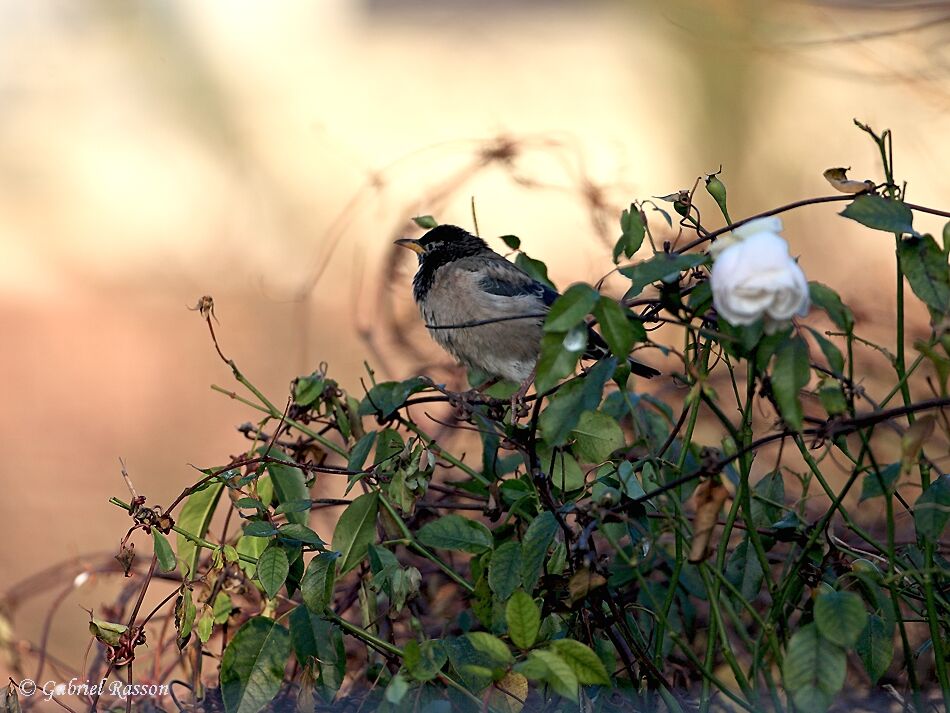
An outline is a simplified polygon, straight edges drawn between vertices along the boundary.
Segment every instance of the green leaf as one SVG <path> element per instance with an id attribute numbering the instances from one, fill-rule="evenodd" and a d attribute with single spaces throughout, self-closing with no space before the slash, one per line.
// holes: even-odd
<path id="1" fill-rule="evenodd" d="M 345 674 L 346 658 L 342 633 L 337 626 L 319 616 L 308 611 L 305 606 L 300 605 L 291 612 L 289 619 L 291 639 L 294 651 L 301 666 L 306 666 L 308 661 L 312 661 L 317 673 L 316 681 L 317 685 L 316 690 L 325 703 L 331 702 L 342 683 Z"/>
<path id="2" fill-rule="evenodd" d="M 833 382 L 822 386 L 818 392 L 818 397 L 822 406 L 830 416 L 834 416 L 846 413 L 848 409 L 848 403 L 843 391 L 839 383 Z"/>
<path id="3" fill-rule="evenodd" d="M 759 594 L 764 577 L 764 573 L 755 551 L 746 536 L 739 544 L 731 554 L 726 566 L 725 577 L 735 586 L 739 589 L 744 600 L 751 601 Z"/>
<path id="4" fill-rule="evenodd" d="M 560 333 L 552 333 L 544 334 L 541 341 L 540 355 L 537 363 L 535 383 L 536 390 L 541 393 L 549 390 L 562 379 L 572 374 L 580 357 L 586 350 L 588 329 L 586 325 L 578 325 L 566 334 Z"/>
<path id="5" fill-rule="evenodd" d="M 244 537 L 251 537 L 268 538 L 278 533 L 277 528 L 270 522 L 262 520 L 251 520 L 246 523 L 244 527 Z"/>
<path id="6" fill-rule="evenodd" d="M 808 283 L 810 300 L 816 306 L 825 311 L 833 323 L 843 331 L 849 332 L 853 329 L 854 323 L 853 313 L 841 300 L 836 292 L 822 283 L 812 281 Z"/>
<path id="7" fill-rule="evenodd" d="M 880 196 L 867 194 L 859 196 L 839 214 L 870 228 L 892 233 L 913 233 L 913 213 L 903 202 L 886 198 Z"/>
<path id="8" fill-rule="evenodd" d="M 799 431 L 802 427 L 803 412 L 799 392 L 808 382 L 810 373 L 808 347 L 801 337 L 795 336 L 778 349 L 776 356 L 771 379 L 772 390 L 784 421 L 791 430 Z"/>
<path id="9" fill-rule="evenodd" d="M 274 510 L 274 514 L 284 514 L 294 512 L 302 512 L 309 511 L 312 506 L 312 501 L 309 497 L 304 499 L 292 500 L 278 505 Z"/>
<path id="10" fill-rule="evenodd" d="M 447 655 L 444 646 L 440 640 L 428 640 L 421 643 L 411 638 L 406 644 L 403 651 L 404 655 L 403 662 L 411 677 L 418 681 L 428 681 L 437 677 L 447 660 Z"/>
<path id="11" fill-rule="evenodd" d="M 231 614 L 233 609 L 233 605 L 230 597 L 227 593 L 219 592 L 215 598 L 213 606 L 213 619 L 215 624 L 223 624 L 227 621 Z"/>
<path id="12" fill-rule="evenodd" d="M 212 517 L 224 487 L 224 482 L 211 482 L 207 487 L 188 496 L 182 509 L 177 524 L 179 528 L 199 538 L 203 538 L 207 533 Z M 196 544 L 182 535 L 177 533 L 177 549 L 182 565 L 183 575 L 186 579 L 195 577 L 195 569 L 199 555 L 199 550 Z"/>
<path id="13" fill-rule="evenodd" d="M 548 276 L 546 265 L 540 261 L 529 257 L 525 253 L 521 252 L 515 257 L 515 265 L 519 267 L 535 280 L 544 284 L 553 289 L 554 285 Z"/>
<path id="14" fill-rule="evenodd" d="M 303 377 L 299 377 L 294 385 L 294 402 L 301 406 L 311 406 L 324 392 L 326 383 L 325 374 L 319 371 L 316 371 L 311 374 Z"/>
<path id="15" fill-rule="evenodd" d="M 914 515 L 916 530 L 920 537 L 938 541 L 950 518 L 950 475 L 944 474 L 934 480 L 917 500 L 914 506 Z"/>
<path id="16" fill-rule="evenodd" d="M 853 646 L 866 625 L 867 619 L 867 613 L 860 597 L 852 592 L 842 591 L 834 591 L 817 596 L 814 607 L 814 617 L 819 633 L 826 639 L 844 648 L 849 648 Z"/>
<path id="17" fill-rule="evenodd" d="M 199 639 L 202 644 L 206 644 L 210 638 L 213 631 L 214 623 L 214 618 L 212 610 L 205 606 L 203 613 L 199 618 L 195 628 Z"/>
<path id="18" fill-rule="evenodd" d="M 714 173 L 706 177 L 705 184 L 706 190 L 714 199 L 719 207 L 722 214 L 727 222 L 731 222 L 727 209 L 727 192 L 725 184 Z"/>
<path id="19" fill-rule="evenodd" d="M 927 305 L 937 320 L 950 311 L 950 267 L 947 257 L 931 235 L 925 235 L 918 238 L 912 238 L 900 241 L 898 245 L 898 255 L 902 269 L 915 295 Z"/>
<path id="20" fill-rule="evenodd" d="M 625 439 L 621 426 L 612 418 L 601 411 L 586 411 L 581 415 L 577 426 L 573 429 L 572 434 L 575 440 L 572 448 L 573 452 L 581 462 L 592 463 L 598 463 L 607 460 L 614 451 L 625 445 Z"/>
<path id="21" fill-rule="evenodd" d="M 624 494 L 633 499 L 641 497 L 646 494 L 638 478 L 632 463 L 628 460 L 624 460 L 617 466 L 616 473 L 616 477 Z"/>
<path id="22" fill-rule="evenodd" d="M 631 286 L 625 295 L 625 299 L 631 298 L 640 294 L 646 286 L 657 281 L 672 282 L 678 279 L 681 272 L 707 262 L 708 256 L 700 254 L 688 254 L 678 255 L 666 253 L 658 253 L 652 257 L 633 266 L 621 269 L 620 272 L 631 280 Z"/>
<path id="23" fill-rule="evenodd" d="M 550 645 L 552 650 L 556 653 L 570 666 L 580 684 L 587 685 L 610 685 L 609 675 L 600 659 L 594 651 L 581 642 L 571 639 L 554 639 Z"/>
<path id="24" fill-rule="evenodd" d="M 603 359 L 593 366 L 586 374 L 564 385 L 552 396 L 539 418 L 539 428 L 545 441 L 554 446 L 564 445 L 583 412 L 594 410 L 600 403 L 604 387 L 616 368 L 616 359 Z"/>
<path id="25" fill-rule="evenodd" d="M 340 552 L 325 552 L 319 554 L 311 559 L 301 581 L 301 593 L 304 604 L 313 614 L 322 614 L 333 598 L 337 561 L 340 556 Z"/>
<path id="26" fill-rule="evenodd" d="M 302 470 L 296 467 L 269 462 L 266 467 L 272 481 L 277 499 L 279 503 L 287 503 L 310 498 L 310 494 L 306 485 L 306 479 Z M 309 519 L 309 510 L 286 513 L 288 522 L 306 525 Z M 270 456 L 288 461 L 293 460 L 279 449 L 271 449 Z M 261 449 L 262 453 L 266 449 Z"/>
<path id="27" fill-rule="evenodd" d="M 632 322 L 628 317 L 628 311 L 612 299 L 606 296 L 601 296 L 594 309 L 594 315 L 598 321 L 600 330 L 612 353 L 620 360 L 625 360 L 630 353 L 634 344 L 646 338 L 646 331 L 641 321 Z"/>
<path id="28" fill-rule="evenodd" d="M 282 539 L 305 544 L 321 549 L 325 547 L 323 540 L 311 529 L 305 525 L 294 523 L 289 523 L 279 528 L 278 534 Z"/>
<path id="29" fill-rule="evenodd" d="M 844 359 L 839 349 L 829 340 L 822 335 L 816 330 L 809 327 L 808 330 L 812 335 L 818 344 L 829 365 L 831 371 L 837 374 L 843 374 L 844 366 Z"/>
<path id="30" fill-rule="evenodd" d="M 540 627 L 540 610 L 530 595 L 520 590 L 513 593 L 508 601 L 505 613 L 509 636 L 514 644 L 522 649 L 529 649 L 535 644 Z"/>
<path id="31" fill-rule="evenodd" d="M 576 460 L 568 451 L 559 448 L 554 449 L 542 442 L 538 447 L 538 456 L 543 470 L 548 473 L 550 482 L 557 488 L 563 492 L 571 491 L 583 487 L 585 480 L 585 474 Z"/>
<path id="32" fill-rule="evenodd" d="M 753 491 L 751 509 L 752 522 L 755 527 L 768 528 L 782 517 L 785 494 L 784 481 L 781 471 L 774 471 L 764 476 L 755 485 Z"/>
<path id="33" fill-rule="evenodd" d="M 465 635 L 476 651 L 480 652 L 489 658 L 495 666 L 499 667 L 509 665 L 514 661 L 512 654 L 507 646 L 502 640 L 495 636 L 486 632 L 471 632 Z"/>
<path id="34" fill-rule="evenodd" d="M 453 514 L 425 524 L 418 532 L 418 540 L 425 546 L 441 549 L 461 551 L 476 554 L 489 550 L 492 546 L 492 532 L 481 523 L 458 515 Z"/>
<path id="35" fill-rule="evenodd" d="M 499 237 L 510 250 L 516 250 L 520 249 L 521 243 L 520 238 L 514 235 L 504 235 Z"/>
<path id="36" fill-rule="evenodd" d="M 220 673 L 220 688 L 225 711 L 229 713 L 257 713 L 274 698 L 280 689 L 287 661 L 291 654 L 290 634 L 288 630 L 274 621 L 263 617 L 254 617 L 246 622 L 231 639 L 222 657 Z"/>
<path id="37" fill-rule="evenodd" d="M 540 577 L 549 548 L 559 527 L 555 515 L 549 511 L 544 511 L 534 518 L 528 527 L 522 540 L 521 577 L 525 590 L 530 594 L 534 589 Z"/>
<path id="38" fill-rule="evenodd" d="M 435 228 L 439 225 L 432 215 L 423 215 L 414 217 L 411 220 L 419 227 L 428 230 Z"/>
<path id="39" fill-rule="evenodd" d="M 539 649 L 531 651 L 524 664 L 517 666 L 515 670 L 520 672 L 528 678 L 542 679 L 558 694 L 576 703 L 578 699 L 579 685 L 575 674 L 571 666 L 554 651 L 546 649 Z"/>
<path id="40" fill-rule="evenodd" d="M 191 590 L 188 586 L 183 584 L 181 588 L 179 597 L 176 603 L 175 611 L 176 627 L 178 631 L 178 640 L 180 649 L 187 642 L 193 627 L 197 611 L 193 599 Z M 99 635 L 108 630 L 106 623 L 94 620 L 100 630 Z M 109 644 L 114 645 L 119 642 L 106 639 Z"/>
<path id="41" fill-rule="evenodd" d="M 568 331 L 585 321 L 585 317 L 592 311 L 600 296 L 596 290 L 587 284 L 579 283 L 571 286 L 560 296 L 553 303 L 546 317 L 543 328 L 545 332 L 550 333 L 558 332 L 563 333 Z"/>
<path id="42" fill-rule="evenodd" d="M 350 452 L 347 465 L 347 469 L 357 471 L 363 469 L 366 460 L 376 440 L 377 431 L 371 431 L 364 434 L 356 443 Z"/>
<path id="43" fill-rule="evenodd" d="M 881 496 L 888 492 L 892 492 L 894 486 L 899 479 L 901 474 L 901 464 L 898 462 L 888 465 L 879 471 L 873 470 L 866 474 L 862 482 L 862 490 L 859 502 L 875 497 Z"/>
<path id="44" fill-rule="evenodd" d="M 820 635 L 815 624 L 810 624 L 797 631 L 791 638 L 783 664 L 783 674 L 786 686 L 798 708 L 809 713 L 821 713 L 829 707 L 835 694 L 843 687 L 846 671 L 846 655 L 843 649 Z"/>
<path id="45" fill-rule="evenodd" d="M 169 572 L 174 570 L 177 564 L 174 552 L 165 535 L 160 532 L 155 528 L 152 528 L 152 533 L 154 550 L 160 570 L 164 572 Z"/>
<path id="46" fill-rule="evenodd" d="M 240 559 L 237 560 L 240 567 L 244 570 L 248 577 L 253 578 L 256 572 L 256 561 L 259 556 L 269 544 L 269 541 L 263 537 L 250 536 L 246 535 L 241 536 L 236 545 L 235 549 L 238 554 L 254 559 L 255 562 L 250 562 Z"/>
<path id="47" fill-rule="evenodd" d="M 358 410 L 359 415 L 370 415 L 375 414 L 384 419 L 389 417 L 404 405 L 409 396 L 426 388 L 426 382 L 418 376 L 401 382 L 393 381 L 382 382 L 372 387 L 360 403 Z"/>
<path id="48" fill-rule="evenodd" d="M 270 545 L 261 555 L 258 560 L 257 575 L 269 599 L 274 597 L 286 580 L 289 570 L 289 561 L 286 552 L 280 546 Z"/>
<path id="49" fill-rule="evenodd" d="M 872 614 L 868 618 L 867 622 L 855 645 L 855 649 L 865 668 L 871 680 L 872 684 L 876 684 L 881 677 L 888 669 L 893 658 L 894 650 L 893 638 L 892 634 L 881 617 Z"/>
<path id="50" fill-rule="evenodd" d="M 370 492 L 357 497 L 342 513 L 335 528 L 332 540 L 332 549 L 341 554 L 342 560 L 339 575 L 344 575 L 357 566 L 366 555 L 368 546 L 375 540 L 378 505 L 378 492 Z"/>
<path id="51" fill-rule="evenodd" d="M 506 601 L 517 588 L 521 586 L 521 545 L 517 542 L 511 541 L 503 544 L 493 551 L 489 562 L 488 581 L 491 590 L 501 602 Z"/>
<path id="52" fill-rule="evenodd" d="M 616 264 L 621 253 L 630 258 L 638 251 L 645 237 L 645 224 L 641 212 L 635 204 L 631 204 L 630 208 L 622 211 L 620 223 L 622 233 L 613 250 L 613 260 Z"/>

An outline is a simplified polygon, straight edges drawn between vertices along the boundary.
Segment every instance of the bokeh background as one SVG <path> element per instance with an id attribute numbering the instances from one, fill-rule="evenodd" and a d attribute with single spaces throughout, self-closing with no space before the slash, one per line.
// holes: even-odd
<path id="1" fill-rule="evenodd" d="M 282 404 L 290 380 L 324 363 L 344 386 L 358 391 L 365 358 L 386 378 L 407 378 L 420 355 L 437 367 L 446 359 L 419 329 L 394 336 L 389 313 L 411 314 L 409 262 L 394 264 L 391 243 L 419 213 L 472 228 L 472 200 L 482 236 L 519 235 L 527 252 L 546 261 L 557 284 L 596 279 L 608 270 L 617 214 L 628 202 L 691 187 L 697 177 L 722 167 L 733 218 L 830 191 L 820 174 L 830 166 L 852 166 L 853 178 L 880 178 L 876 151 L 851 118 L 894 130 L 897 174 L 909 183 L 911 201 L 946 208 L 950 198 L 950 2 L 768 2 L 761 0 L 639 2 L 352 0 L 225 2 L 0 0 L 0 480 L 0 580 L 5 590 L 52 566 L 44 586 L 15 590 L 15 639 L 50 642 L 50 652 L 76 665 L 88 639 L 79 605 L 97 609 L 114 589 L 95 579 L 68 595 L 73 575 L 115 550 L 129 520 L 106 500 L 129 495 L 119 473 L 119 456 L 150 504 L 167 503 L 195 478 L 190 465 L 217 466 L 246 445 L 234 428 L 254 414 L 208 387 L 233 384 L 197 314 L 186 310 L 205 294 L 214 296 L 222 348 L 263 391 Z M 893 242 L 834 215 L 841 205 L 813 206 L 785 216 L 786 234 L 807 275 L 841 290 L 869 334 L 888 340 Z M 908 342 L 928 329 L 922 317 L 912 321 Z M 938 232 L 942 223 L 918 216 L 918 228 Z M 62 613 L 43 629 L 54 595 Z"/>

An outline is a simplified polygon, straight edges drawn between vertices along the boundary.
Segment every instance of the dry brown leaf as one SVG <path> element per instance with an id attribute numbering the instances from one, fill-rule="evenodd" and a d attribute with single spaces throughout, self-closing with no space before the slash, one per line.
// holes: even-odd
<path id="1" fill-rule="evenodd" d="M 833 187 L 841 193 L 850 194 L 856 194 L 866 192 L 874 189 L 875 184 L 871 181 L 861 181 L 851 180 L 847 178 L 847 172 L 850 168 L 837 167 L 828 169 L 823 172 L 823 176 L 829 183 Z"/>
<path id="2" fill-rule="evenodd" d="M 568 591 L 571 605 L 584 598 L 590 592 L 606 584 L 607 580 L 601 575 L 586 568 L 576 571 L 570 579 L 568 583 Z"/>
<path id="3" fill-rule="evenodd" d="M 703 561 L 708 555 L 709 550 L 708 546 L 719 514 L 728 496 L 728 490 L 718 478 L 706 480 L 699 484 L 695 490 L 693 496 L 696 513 L 694 519 L 693 536 L 688 561 L 693 564 Z"/>
<path id="4" fill-rule="evenodd" d="M 913 466 L 926 442 L 932 434 L 934 430 L 936 419 L 934 415 L 928 414 L 917 419 L 907 430 L 901 438 L 902 466 L 905 471 Z"/>
<path id="5" fill-rule="evenodd" d="M 528 694 L 528 681 L 522 674 L 514 672 L 508 672 L 503 678 L 496 682 L 488 700 L 490 709 L 504 713 L 519 713 L 524 707 L 524 703 Z"/>

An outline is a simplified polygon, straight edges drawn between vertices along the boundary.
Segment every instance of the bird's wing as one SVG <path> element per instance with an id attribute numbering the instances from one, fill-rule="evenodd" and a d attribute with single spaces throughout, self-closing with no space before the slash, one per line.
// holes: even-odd
<path id="1" fill-rule="evenodd" d="M 503 297 L 509 297 L 523 305 L 530 304 L 531 300 L 525 298 L 535 298 L 538 311 L 546 311 L 561 294 L 555 290 L 533 278 L 517 266 L 499 256 L 497 259 L 478 258 L 459 261 L 458 266 L 477 274 L 477 287 L 487 294 Z M 588 345 L 583 358 L 599 360 L 610 355 L 609 347 L 599 333 L 588 324 Z M 634 373 L 648 378 L 658 374 L 657 370 L 629 358 L 628 360 Z"/>
<path id="2" fill-rule="evenodd" d="M 478 285 L 483 291 L 494 295 L 516 297 L 535 297 L 540 299 L 543 306 L 547 308 L 560 296 L 558 292 L 531 277 L 519 267 L 503 259 L 482 260 L 481 264 L 473 264 L 471 269 L 479 274 Z"/>

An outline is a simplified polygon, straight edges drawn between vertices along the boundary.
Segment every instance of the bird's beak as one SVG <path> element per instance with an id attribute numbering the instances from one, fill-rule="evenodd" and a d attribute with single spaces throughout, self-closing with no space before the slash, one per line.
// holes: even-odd
<path id="1" fill-rule="evenodd" d="M 393 242 L 395 244 L 408 249 L 420 255 L 425 254 L 425 248 L 420 244 L 418 240 L 407 238 L 397 240 Z"/>

